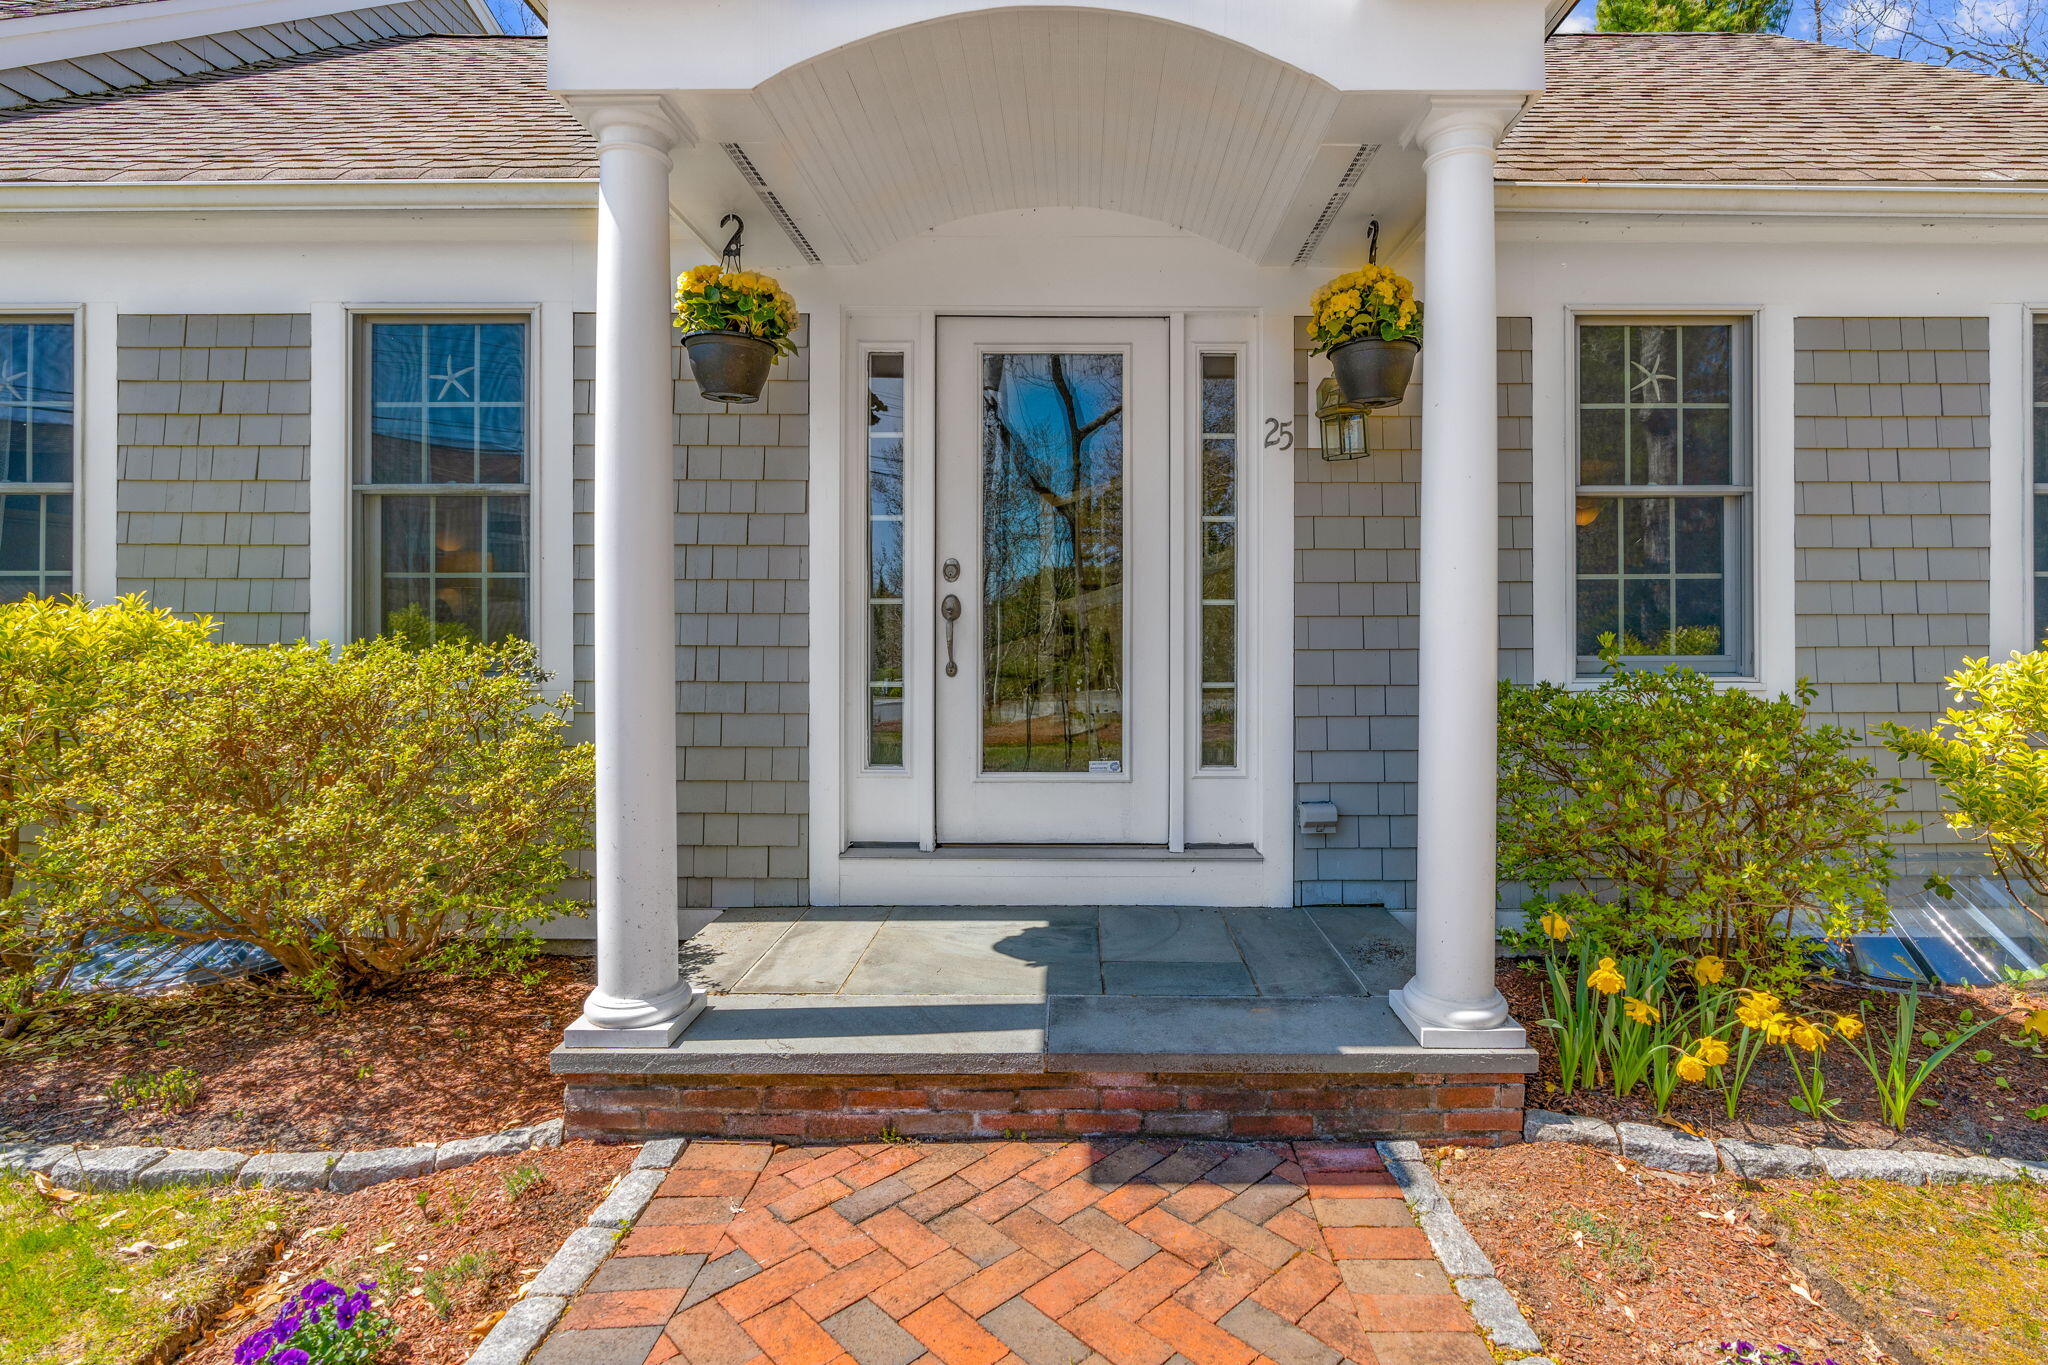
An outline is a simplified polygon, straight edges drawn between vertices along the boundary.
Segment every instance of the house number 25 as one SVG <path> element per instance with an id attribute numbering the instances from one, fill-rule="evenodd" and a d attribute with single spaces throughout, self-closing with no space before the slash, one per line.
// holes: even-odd
<path id="1" fill-rule="evenodd" d="M 1294 442 L 1293 422 L 1269 417 L 1266 420 L 1266 432 L 1263 444 L 1265 448 L 1277 448 L 1284 451 L 1291 450 Z"/>

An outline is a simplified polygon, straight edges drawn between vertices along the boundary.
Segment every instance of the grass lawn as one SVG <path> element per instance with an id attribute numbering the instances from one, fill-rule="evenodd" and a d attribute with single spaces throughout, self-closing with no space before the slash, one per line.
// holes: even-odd
<path id="1" fill-rule="evenodd" d="M 1792 1243 L 1932 1365 L 2037 1365 L 2048 1357 L 2048 1188 L 2022 1185 L 1901 1187 L 1875 1182 L 1856 1182 L 1785 1193 L 1767 1200 L 1770 1210 L 1790 1228 Z"/>
<path id="2" fill-rule="evenodd" d="M 115 1365 L 142 1358 L 192 1324 L 200 1309 L 229 1291 L 258 1249 L 277 1237 L 282 1199 L 255 1191 L 207 1189 L 90 1193 L 69 1200 L 46 1196 L 26 1177 L 0 1176 L 0 1180 L 0 1365 Z"/>

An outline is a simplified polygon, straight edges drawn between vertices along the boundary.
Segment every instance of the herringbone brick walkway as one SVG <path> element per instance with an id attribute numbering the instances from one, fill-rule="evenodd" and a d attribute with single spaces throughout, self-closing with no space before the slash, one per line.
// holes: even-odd
<path id="1" fill-rule="evenodd" d="M 1373 1148 L 1317 1144 L 1014 1142 L 778 1148 L 768 1144 L 697 1142 L 685 1149 L 654 1200 L 532 1359 L 534 1365 L 1249 1365 L 1492 1365 L 1492 1357 Z"/>

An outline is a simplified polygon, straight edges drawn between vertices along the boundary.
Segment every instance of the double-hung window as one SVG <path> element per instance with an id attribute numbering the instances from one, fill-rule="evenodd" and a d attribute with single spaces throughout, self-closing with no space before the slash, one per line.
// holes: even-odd
<path id="1" fill-rule="evenodd" d="M 0 317 L 0 602 L 72 593 L 75 439 L 74 326 L 69 318 Z"/>
<path id="2" fill-rule="evenodd" d="M 1574 519 L 1575 650 L 1581 676 L 1599 673 L 1603 637 L 1612 637 L 1624 657 L 1637 664 L 1681 662 L 1704 672 L 1741 675 L 1751 671 L 1747 565 L 1752 497 L 1748 433 L 1747 334 L 1734 320 L 1581 319 L 1577 329 L 1576 476 Z"/>
<path id="3" fill-rule="evenodd" d="M 360 559 L 364 571 L 359 628 L 366 634 L 392 633 L 419 640 L 530 638 L 530 515 L 529 326 L 524 318 L 365 318 L 359 325 L 358 484 Z"/>
<path id="4" fill-rule="evenodd" d="M 2032 441 L 2033 517 L 2032 521 L 2033 549 L 2034 622 L 2032 645 L 2037 648 L 2048 636 L 2048 318 L 2036 318 L 2032 325 L 2031 437 Z"/>

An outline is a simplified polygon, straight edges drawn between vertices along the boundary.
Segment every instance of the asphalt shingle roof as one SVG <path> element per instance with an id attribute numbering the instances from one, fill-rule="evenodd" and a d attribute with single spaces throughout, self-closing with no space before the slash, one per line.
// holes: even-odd
<path id="1" fill-rule="evenodd" d="M 531 179 L 595 179 L 595 144 L 560 99 L 546 90 L 546 42 L 538 38 L 433 36 L 401 38 L 231 70 L 196 74 L 140 89 L 63 99 L 0 113 L 0 182 Z"/>
<path id="2" fill-rule="evenodd" d="M 1549 86 L 1503 140 L 1499 174 L 1503 180 L 1567 182 L 2048 182 L 2048 88 L 1912 63 L 1765 34 L 1589 34 L 1555 36 L 1546 46 Z M 228 71 L 202 73 L 139 89 L 76 97 L 0 112 L 0 182 L 594 179 L 593 140 L 546 86 L 544 39 L 493 36 L 399 38 Z"/>
<path id="3" fill-rule="evenodd" d="M 0 23 L 9 20 L 69 12 L 122 7 L 146 2 L 146 0 L 0 0 Z"/>
<path id="4" fill-rule="evenodd" d="M 1800 182 L 1842 183 L 2048 181 L 2048 87 L 1905 61 L 1774 35 L 1687 33 L 1558 35 L 1546 43 L 1547 90 L 1507 134 L 1501 150 L 1499 178 L 1532 181 Z"/>

